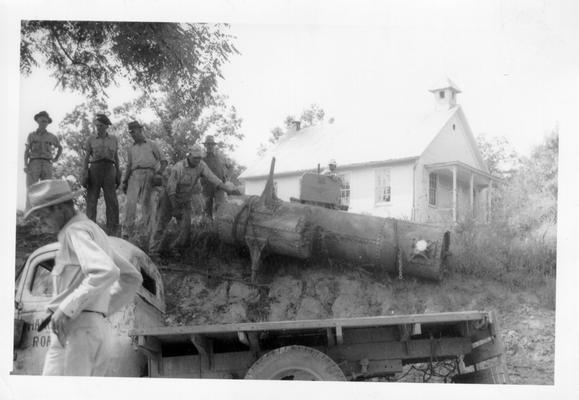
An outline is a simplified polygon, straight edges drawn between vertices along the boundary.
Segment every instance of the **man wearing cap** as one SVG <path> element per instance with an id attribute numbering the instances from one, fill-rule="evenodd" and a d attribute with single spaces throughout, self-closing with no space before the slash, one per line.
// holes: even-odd
<path id="1" fill-rule="evenodd" d="M 204 154 L 202 146 L 194 145 L 185 159 L 180 161 L 173 166 L 167 184 L 166 192 L 162 194 L 159 207 L 155 232 L 150 240 L 149 252 L 151 257 L 158 258 L 163 246 L 167 225 L 174 216 L 179 224 L 179 233 L 171 248 L 175 250 L 184 246 L 189 238 L 191 219 L 191 202 L 195 187 L 199 179 L 203 177 L 207 179 L 218 188 L 230 193 L 236 192 L 235 188 L 231 183 L 226 184 L 211 172 L 209 168 L 202 160 Z"/>
<path id="2" fill-rule="evenodd" d="M 128 149 L 127 156 L 127 165 L 124 179 L 121 187 L 123 191 L 127 196 L 126 202 L 124 228 L 123 237 L 131 238 L 135 232 L 135 222 L 137 203 L 141 209 L 142 223 L 145 232 L 149 226 L 150 218 L 152 211 L 151 206 L 152 184 L 153 177 L 156 171 L 160 169 L 161 154 L 156 144 L 151 141 L 147 141 L 143 133 L 143 127 L 136 120 L 128 124 L 129 132 L 135 143 Z"/>
<path id="3" fill-rule="evenodd" d="M 328 164 L 328 167 L 322 171 L 322 175 L 330 176 L 331 177 L 336 178 L 337 176 L 336 170 L 337 168 L 337 164 L 335 160 L 333 159 L 331 159 Z"/>
<path id="4" fill-rule="evenodd" d="M 58 234 L 59 247 L 51 274 L 53 285 L 53 297 L 47 305 L 47 316 L 38 327 L 39 331 L 49 324 L 51 328 L 51 338 L 43 369 L 43 375 L 105 376 L 111 354 L 111 331 L 104 318 L 118 311 L 132 300 L 142 282 L 142 277 L 138 269 L 111 248 L 108 237 L 100 227 L 84 215 L 75 211 L 73 199 L 78 193 L 72 192 L 67 182 L 63 180 L 45 180 L 33 184 L 29 189 L 28 196 L 30 206 L 25 214 L 26 219 L 32 214 L 38 217 L 43 231 Z"/>
<path id="5" fill-rule="evenodd" d="M 208 135 L 204 143 L 206 151 L 206 156 L 202 159 L 216 176 L 223 181 L 226 181 L 228 173 L 229 167 L 226 162 L 225 157 L 218 153 L 216 149 L 217 144 L 212 135 Z M 210 218 L 213 215 L 214 207 L 216 208 L 225 201 L 225 192 L 219 189 L 207 179 L 202 179 L 203 189 L 203 193 L 205 197 L 205 212 Z"/>
<path id="6" fill-rule="evenodd" d="M 48 124 L 52 123 L 52 120 L 46 111 L 42 111 L 33 116 L 38 126 L 37 130 L 29 134 L 27 139 L 24 156 L 24 170 L 27 174 L 27 187 L 39 180 L 51 179 L 53 175 L 52 163 L 58 160 L 62 152 L 62 147 L 57 137 L 53 134 L 47 131 Z M 54 156 L 54 149 L 58 150 Z"/>
<path id="7" fill-rule="evenodd" d="M 111 123 L 108 117 L 103 114 L 96 114 L 94 122 L 97 130 L 97 136 L 91 136 L 87 141 L 85 147 L 85 155 L 83 173 L 81 179 L 81 184 L 87 188 L 87 217 L 96 222 L 98 200 L 100 196 L 101 189 L 103 190 L 106 207 L 106 223 L 108 235 L 119 236 L 119 209 L 116 191 L 120 184 L 121 180 L 121 173 L 118 155 L 118 141 L 116 137 L 108 134 L 107 130 Z"/>

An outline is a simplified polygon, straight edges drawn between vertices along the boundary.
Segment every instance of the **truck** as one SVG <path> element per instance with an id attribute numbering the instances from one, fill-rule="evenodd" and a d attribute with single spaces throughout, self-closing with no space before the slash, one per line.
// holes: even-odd
<path id="1" fill-rule="evenodd" d="M 500 339 L 496 313 L 491 311 L 477 311 L 293 321 L 263 321 L 210 325 L 168 326 L 164 325 L 165 303 L 163 282 L 159 269 L 143 251 L 123 239 L 111 238 L 111 245 L 140 270 L 144 280 L 133 301 L 120 312 L 107 318 L 114 333 L 114 355 L 108 375 L 119 377 L 156 377 L 187 378 L 352 381 L 371 380 L 397 380 L 412 368 L 431 375 L 443 368 L 444 381 L 467 383 L 508 383 L 503 346 Z M 45 306 L 51 295 L 51 273 L 59 244 L 55 243 L 40 247 L 29 256 L 17 277 L 15 299 L 13 375 L 37 375 L 41 373 L 44 357 L 50 341 L 48 329 L 38 333 L 38 325 L 45 314 Z"/>

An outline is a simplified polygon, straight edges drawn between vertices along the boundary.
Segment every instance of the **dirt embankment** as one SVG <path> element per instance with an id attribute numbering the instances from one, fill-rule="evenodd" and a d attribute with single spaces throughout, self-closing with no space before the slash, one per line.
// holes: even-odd
<path id="1" fill-rule="evenodd" d="M 431 283 L 408 280 L 399 280 L 374 271 L 343 266 L 308 263 L 273 256 L 266 258 L 260 272 L 260 284 L 249 284 L 249 256 L 244 252 L 210 243 L 210 248 L 192 250 L 179 261 L 169 259 L 161 270 L 164 281 L 167 306 L 166 324 L 170 325 L 203 324 L 331 318 L 474 310 L 494 310 L 498 312 L 502 339 L 504 343 L 511 382 L 517 384 L 554 384 L 554 370 L 555 311 L 544 303 L 537 290 L 515 291 L 497 282 L 454 276 L 447 277 L 442 283 Z M 25 229 L 17 229 L 17 265 L 25 260 L 26 255 L 36 248 L 53 240 L 51 236 L 38 236 Z"/>

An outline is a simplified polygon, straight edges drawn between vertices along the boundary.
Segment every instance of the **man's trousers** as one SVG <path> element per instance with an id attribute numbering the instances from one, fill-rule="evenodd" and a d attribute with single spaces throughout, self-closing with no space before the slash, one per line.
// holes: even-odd
<path id="1" fill-rule="evenodd" d="M 170 248 L 178 248 L 186 245 L 190 235 L 192 207 L 190 202 L 181 203 L 177 203 L 175 208 L 172 207 L 168 195 L 165 191 L 160 199 L 159 207 L 157 211 L 157 218 L 155 231 L 150 241 L 149 249 L 150 255 L 157 255 L 164 250 L 164 245 L 167 227 L 173 217 L 176 218 L 178 225 L 178 235 Z"/>
<path id="2" fill-rule="evenodd" d="M 150 228 L 150 220 L 152 212 L 151 206 L 152 188 L 152 178 L 154 174 L 154 169 L 134 169 L 131 173 L 128 183 L 126 198 L 124 230 L 124 235 L 131 238 L 135 233 L 137 208 L 140 208 L 140 220 L 138 224 L 142 228 L 141 231 L 148 233 Z"/>
<path id="3" fill-rule="evenodd" d="M 119 236 L 119 208 L 116 190 L 116 168 L 114 163 L 110 162 L 95 162 L 90 165 L 89 172 L 89 181 L 87 191 L 87 217 L 96 222 L 98 200 L 100 196 L 101 188 L 103 192 L 106 208 L 106 219 L 107 235 Z"/>
<path id="4" fill-rule="evenodd" d="M 69 324 L 69 331 L 64 348 L 60 343 L 56 334 L 51 333 L 50 344 L 46 354 L 42 375 L 77 376 L 105 376 L 108 368 L 112 346 L 110 329 L 102 315 L 90 312 L 82 312 L 73 320 Z"/>

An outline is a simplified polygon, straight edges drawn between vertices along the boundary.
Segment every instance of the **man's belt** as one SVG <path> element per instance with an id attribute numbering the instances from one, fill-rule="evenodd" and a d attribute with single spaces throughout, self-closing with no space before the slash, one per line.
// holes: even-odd
<path id="1" fill-rule="evenodd" d="M 39 332 L 43 330 L 47 327 L 51 320 L 53 315 L 52 311 L 48 316 L 43 319 L 39 325 L 37 331 Z M 80 312 L 87 313 L 95 313 L 100 315 L 104 318 L 106 317 L 104 313 L 102 312 L 90 310 L 84 310 Z"/>
<path id="2" fill-rule="evenodd" d="M 141 166 L 132 168 L 132 172 L 133 171 L 141 169 L 146 170 L 151 170 L 155 171 L 155 168 L 151 167 L 139 167 Z"/>
<path id="3" fill-rule="evenodd" d="M 30 161 L 35 160 L 41 160 L 52 161 L 52 159 L 51 158 L 37 157 L 29 157 Z"/>

